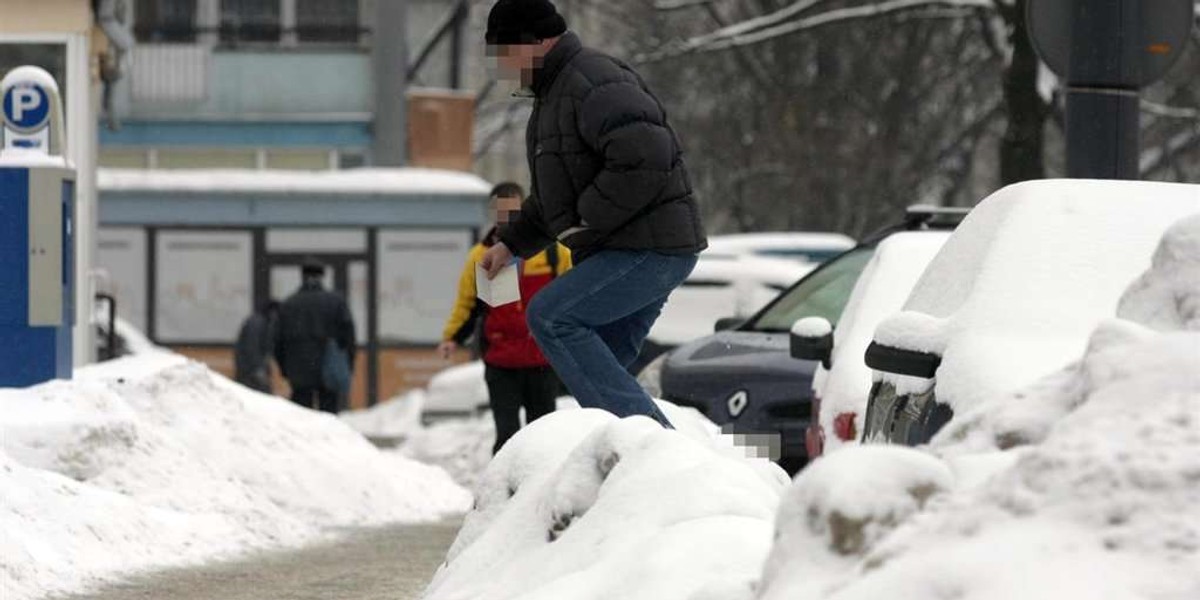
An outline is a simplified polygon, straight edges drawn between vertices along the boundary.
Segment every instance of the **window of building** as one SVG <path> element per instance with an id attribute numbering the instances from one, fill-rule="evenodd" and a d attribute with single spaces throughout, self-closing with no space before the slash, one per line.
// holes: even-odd
<path id="1" fill-rule="evenodd" d="M 280 0 L 221 0 L 220 40 L 228 44 L 267 42 L 280 42 L 282 28 Z"/>
<path id="2" fill-rule="evenodd" d="M 158 149 L 156 165 L 158 168 L 179 169 L 207 169 L 226 168 L 255 169 L 258 165 L 256 149 L 194 148 Z"/>
<path id="3" fill-rule="evenodd" d="M 309 150 L 295 150 L 271 149 L 266 151 L 266 168 L 273 169 L 308 170 L 325 170 L 330 168 L 330 154 L 328 150 L 313 149 Z"/>
<path id="4" fill-rule="evenodd" d="M 360 28 L 359 11 L 359 0 L 296 0 L 296 34 L 299 42 L 312 42 L 358 44 Z"/>
<path id="5" fill-rule="evenodd" d="M 99 166 L 109 168 L 135 168 L 139 169 L 148 167 L 149 163 L 147 150 L 139 148 L 113 148 L 102 148 L 99 153 Z"/>
<path id="6" fill-rule="evenodd" d="M 136 38 L 139 42 L 168 43 L 190 43 L 196 40 L 196 28 L 197 0 L 136 0 L 134 17 L 135 23 L 134 30 Z"/>

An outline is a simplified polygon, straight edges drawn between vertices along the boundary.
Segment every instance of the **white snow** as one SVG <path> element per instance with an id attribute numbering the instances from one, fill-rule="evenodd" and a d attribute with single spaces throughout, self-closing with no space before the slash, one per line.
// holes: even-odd
<path id="1" fill-rule="evenodd" d="M 426 591 L 425 600 L 481 598 L 598 600 L 749 599 L 771 542 L 771 520 L 787 476 L 768 460 L 737 457 L 735 449 L 722 445 L 723 436 L 698 435 L 689 431 L 668 431 L 646 418 L 619 419 L 601 410 L 584 409 L 555 412 L 519 432 L 491 462 L 478 486 L 476 507 L 468 516 L 446 562 Z"/>
<path id="2" fill-rule="evenodd" d="M 1200 267 L 1200 213 L 1184 219 L 1170 228 L 1164 236 L 1152 259 L 1152 268 L 1134 282 L 1121 298 L 1118 312 L 1122 317 L 1136 321 L 1157 330 L 1200 330 Z"/>
<path id="3" fill-rule="evenodd" d="M 854 446 L 822 457 L 801 474 L 782 501 L 777 526 L 778 540 L 764 572 L 761 600 L 792 599 L 956 598 L 960 600 L 1089 598 L 1183 600 L 1200 596 L 1200 367 L 1200 333 L 1185 319 L 1163 318 L 1177 300 L 1200 294 L 1200 278 L 1177 278 L 1181 267 L 1200 259 L 1200 248 L 1180 241 L 1194 236 L 1196 219 L 1190 219 L 1166 233 L 1151 270 L 1130 286 L 1117 317 L 1103 320 L 1088 339 L 1082 359 L 1013 394 L 996 394 L 956 417 L 925 450 L 891 446 Z M 1142 293 L 1170 281 L 1175 293 Z"/>
<path id="4" fill-rule="evenodd" d="M 457 194 L 486 196 L 491 188 L 486 182 L 473 174 L 454 171 L 411 167 L 407 168 L 366 168 L 320 171 L 226 169 L 208 170 L 121 169 L 103 168 L 98 170 L 97 183 L 101 191 L 150 192 L 230 192 L 296 194 L 382 194 L 395 195 L 418 194 Z"/>
<path id="5" fill-rule="evenodd" d="M 879 322 L 899 310 L 924 270 L 951 234 L 944 231 L 897 232 L 881 241 L 856 283 L 834 333 L 834 347 L 829 370 L 819 366 L 813 378 L 813 389 L 816 397 L 821 398 L 820 424 L 825 433 L 825 452 L 836 449 L 845 443 L 832 434 L 834 417 L 843 413 L 856 413 L 857 430 L 861 432 L 861 422 L 865 415 L 872 374 L 862 358 Z"/>
<path id="6" fill-rule="evenodd" d="M 779 258 L 806 260 L 808 254 L 826 254 L 848 250 L 856 244 L 853 239 L 843 234 L 827 232 L 761 232 L 763 233 L 733 234 L 710 236 L 708 240 L 709 245 L 703 254 L 707 258 L 734 257 L 748 255 L 771 256 Z M 808 260 L 808 262 L 824 262 Z"/>
<path id="7" fill-rule="evenodd" d="M 796 321 L 791 328 L 791 334 L 798 337 L 807 338 L 818 338 L 830 335 L 833 331 L 833 326 L 824 317 L 806 317 Z"/>
<path id="8" fill-rule="evenodd" d="M 815 265 L 782 259 L 745 256 L 734 258 L 710 258 L 703 253 L 695 269 L 683 284 L 672 293 L 647 338 L 654 342 L 669 346 L 676 346 L 712 333 L 717 320 L 728 317 L 748 318 L 813 269 Z"/>
<path id="9" fill-rule="evenodd" d="M 0 441 L 4 499 L 0 506 L 4 562 L 0 567 L 4 598 L 15 600 L 80 589 L 143 569 L 207 561 L 253 550 L 306 543 L 330 534 L 331 528 L 433 520 L 468 509 L 472 498 L 442 470 L 379 451 L 334 417 L 302 409 L 285 400 L 250 391 L 209 371 L 205 366 L 165 352 L 152 352 L 78 370 L 73 381 L 57 381 L 26 389 L 0 390 Z"/>
<path id="10" fill-rule="evenodd" d="M 1089 334 L 1102 319 L 1112 316 L 1123 289 L 1148 266 L 1155 247 L 1164 231 L 1179 219 L 1200 212 L 1200 185 L 1124 181 L 1046 180 L 1011 185 L 987 197 L 963 221 L 917 283 L 900 316 L 881 323 L 878 340 L 909 349 L 940 353 L 943 359 L 936 382 L 936 397 L 960 412 L 986 398 L 1013 391 L 1064 366 L 1083 352 Z M 884 374 L 902 388 L 929 384 Z"/>
<path id="11" fill-rule="evenodd" d="M 461 365 L 457 365 L 444 370 L 435 375 L 428 384 L 426 396 L 424 400 L 424 411 L 433 415 L 469 415 L 487 408 L 489 397 L 484 374 L 486 365 L 481 361 L 473 361 Z"/>

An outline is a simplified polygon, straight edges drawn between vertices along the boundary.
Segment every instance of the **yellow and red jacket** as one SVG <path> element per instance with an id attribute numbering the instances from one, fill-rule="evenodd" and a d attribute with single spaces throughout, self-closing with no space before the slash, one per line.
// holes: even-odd
<path id="1" fill-rule="evenodd" d="M 461 346 L 474 332 L 476 319 L 483 318 L 481 350 L 485 364 L 503 368 L 523 368 L 544 367 L 548 364 L 530 333 L 526 321 L 525 306 L 530 299 L 557 276 L 569 270 L 572 266 L 570 251 L 560 244 L 519 263 L 519 285 L 522 299 L 518 302 L 498 307 L 490 307 L 477 299 L 476 266 L 490 245 L 494 236 L 490 234 L 484 240 L 472 248 L 460 277 L 457 300 L 444 328 L 443 341 L 457 341 Z M 551 251 L 557 251 L 557 263 L 553 268 L 547 254 Z"/>

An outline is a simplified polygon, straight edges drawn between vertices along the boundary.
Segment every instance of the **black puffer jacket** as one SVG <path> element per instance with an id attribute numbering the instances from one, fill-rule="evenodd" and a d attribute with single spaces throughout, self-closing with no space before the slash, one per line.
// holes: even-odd
<path id="1" fill-rule="evenodd" d="M 532 196 L 523 204 L 521 216 L 500 234 L 503 242 L 519 256 L 530 257 L 557 239 L 572 250 L 576 263 L 602 249 L 652 250 L 670 254 L 694 254 L 704 249 L 707 243 L 678 140 L 668 123 L 663 108 L 636 73 L 621 61 L 582 46 L 578 36 L 567 32 L 546 57 L 542 68 L 535 73 L 532 90 L 536 98 L 527 133 L 527 149 L 533 184 Z"/>
<path id="2" fill-rule="evenodd" d="M 323 359 L 327 340 L 331 339 L 350 356 L 352 369 L 356 352 L 356 340 L 354 323 L 346 301 L 339 294 L 323 289 L 319 283 L 307 282 L 280 306 L 277 324 L 275 348 L 275 358 L 283 373 L 293 389 L 323 387 L 322 374 Z"/>

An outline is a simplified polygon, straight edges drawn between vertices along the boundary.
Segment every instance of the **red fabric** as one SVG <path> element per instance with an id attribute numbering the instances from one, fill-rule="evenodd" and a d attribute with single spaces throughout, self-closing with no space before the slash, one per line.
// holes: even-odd
<path id="1" fill-rule="evenodd" d="M 502 368 L 523 368 L 544 367 L 549 365 L 527 327 L 525 305 L 536 293 L 552 281 L 551 273 L 532 275 L 526 274 L 526 265 L 522 261 L 519 282 L 522 301 L 498 307 L 489 307 L 485 317 L 484 330 L 486 341 L 485 363 Z"/>

